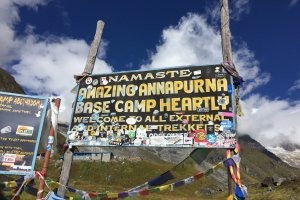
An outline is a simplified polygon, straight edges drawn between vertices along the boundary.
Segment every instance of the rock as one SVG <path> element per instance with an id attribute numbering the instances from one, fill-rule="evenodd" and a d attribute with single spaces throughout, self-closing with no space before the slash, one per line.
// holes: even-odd
<path id="1" fill-rule="evenodd" d="M 273 189 L 270 185 L 268 188 L 269 193 L 270 192 L 274 191 L 273 190 Z"/>
<path id="2" fill-rule="evenodd" d="M 286 150 L 289 151 L 294 151 L 298 149 L 300 149 L 300 145 L 293 143 L 289 142 L 291 143 L 285 142 L 283 143 L 281 143 L 280 146 L 281 147 Z"/>
<path id="3" fill-rule="evenodd" d="M 106 177 L 106 182 L 110 183 L 112 181 L 112 177 L 113 176 L 109 175 Z"/>
<path id="4" fill-rule="evenodd" d="M 262 187 L 266 187 L 273 186 L 273 179 L 271 177 L 267 177 L 262 181 L 261 185 Z"/>
<path id="5" fill-rule="evenodd" d="M 111 160 L 111 153 L 104 153 L 102 156 L 102 161 L 105 162 L 110 162 Z"/>
<path id="6" fill-rule="evenodd" d="M 222 192 L 226 190 L 226 188 L 222 185 L 216 185 L 215 188 L 216 191 Z"/>
<path id="7" fill-rule="evenodd" d="M 287 179 L 283 177 L 279 177 L 278 175 L 275 175 L 271 178 L 273 179 L 273 183 L 275 186 L 279 186 L 284 182 L 287 180 Z"/>
<path id="8" fill-rule="evenodd" d="M 131 157 L 127 159 L 132 162 L 137 162 L 142 161 L 142 158 L 138 157 Z"/>
<path id="9" fill-rule="evenodd" d="M 206 195 L 212 195 L 216 193 L 216 191 L 210 188 L 200 188 L 199 191 L 199 193 Z"/>
<path id="10" fill-rule="evenodd" d="M 290 181 L 295 181 L 297 179 L 297 175 L 293 174 L 289 174 L 291 175 L 288 175 L 287 180 Z"/>
<path id="11" fill-rule="evenodd" d="M 246 173 L 250 173 L 250 170 L 248 166 L 245 166 L 245 169 Z"/>
<path id="12" fill-rule="evenodd" d="M 62 160 L 56 160 L 54 166 L 56 167 L 54 168 L 59 168 L 61 166 L 62 162 Z"/>

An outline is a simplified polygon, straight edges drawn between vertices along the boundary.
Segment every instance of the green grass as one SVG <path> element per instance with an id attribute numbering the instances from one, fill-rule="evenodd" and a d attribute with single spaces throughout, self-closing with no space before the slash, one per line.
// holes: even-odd
<path id="1" fill-rule="evenodd" d="M 69 186 L 89 192 L 105 192 L 107 191 L 116 193 L 127 190 L 135 186 L 142 184 L 151 179 L 170 169 L 172 173 L 176 176 L 176 179 L 169 181 L 169 183 L 192 176 L 196 173 L 194 162 L 190 157 L 180 164 L 175 167 L 175 165 L 162 161 L 157 157 L 147 151 L 143 151 L 143 155 L 152 161 L 151 162 L 143 160 L 136 162 L 124 160 L 124 161 L 101 162 L 89 161 L 73 161 L 70 175 Z M 299 198 L 300 194 L 300 181 L 288 182 L 279 187 L 273 187 L 272 193 L 266 189 L 258 186 L 264 176 L 271 176 L 275 173 L 279 175 L 284 176 L 292 172 L 299 176 L 299 170 L 288 168 L 285 164 L 279 163 L 265 156 L 254 149 L 249 149 L 245 144 L 242 153 L 242 169 L 242 181 L 247 184 L 249 193 L 249 200 L 280 200 L 289 199 L 292 197 Z M 217 192 L 213 195 L 206 196 L 198 192 L 200 188 L 216 188 L 215 183 L 209 178 L 203 178 L 188 185 L 176 188 L 172 191 L 166 191 L 155 193 L 145 197 L 133 197 L 127 199 L 138 200 L 142 199 L 153 200 L 172 200 L 176 199 L 181 200 L 197 200 L 201 199 L 224 200 L 227 196 L 227 190 Z M 58 182 L 60 173 L 60 166 L 54 165 L 57 157 L 50 160 L 47 176 Z M 21 196 L 21 200 L 31 200 L 36 198 L 23 192 Z M 0 176 L 0 180 L 16 180 L 17 176 Z M 40 171 L 42 167 L 42 160 L 37 160 L 36 170 Z M 221 158 L 223 154 L 220 153 L 212 155 L 212 159 Z M 67 196 L 79 197 L 75 194 L 67 193 Z M 213 163 L 217 163 L 217 160 L 213 160 Z M 5 193 L 9 196 L 10 192 Z"/>
<path id="2" fill-rule="evenodd" d="M 74 161 L 72 167 L 69 185 L 75 188 L 91 192 L 91 191 L 104 192 L 104 191 L 117 192 L 123 191 L 139 184 L 141 184 L 154 177 L 171 168 L 174 165 L 165 165 L 155 164 L 143 161 L 136 162 L 122 161 L 118 161 L 107 163 L 92 162 Z M 217 194 L 208 196 L 196 194 L 196 191 L 203 187 L 208 187 L 213 185 L 210 180 L 206 178 L 202 178 L 192 184 L 177 188 L 172 191 L 166 191 L 155 193 L 145 197 L 139 197 L 127 198 L 134 200 L 172 200 L 176 199 L 181 200 L 197 200 L 201 199 L 224 200 L 227 196 L 227 191 L 219 192 Z M 297 199 L 300 193 L 300 181 L 297 180 L 293 182 L 288 182 L 279 187 L 273 187 L 273 191 L 269 192 L 266 188 L 262 188 L 256 183 L 249 185 L 249 200 L 281 200 L 293 198 Z M 191 176 L 189 174 L 194 172 L 192 165 L 191 163 L 176 168 L 174 172 L 177 175 L 186 177 Z M 54 162 L 50 161 L 48 174 L 53 180 L 57 180 L 59 176 L 59 169 L 54 167 Z M 31 200 L 36 198 L 25 193 L 22 193 L 21 200 Z M 41 168 L 41 161 L 38 161 L 37 167 Z M 76 197 L 77 196 L 71 193 L 67 193 L 67 195 Z M 17 177 L 10 177 L 12 180 Z M 111 175 L 110 179 L 106 178 Z M 9 191 L 5 194 L 9 195 Z"/>

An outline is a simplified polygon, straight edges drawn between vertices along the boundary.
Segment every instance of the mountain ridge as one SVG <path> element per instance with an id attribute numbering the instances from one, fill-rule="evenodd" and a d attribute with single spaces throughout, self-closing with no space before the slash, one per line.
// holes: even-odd
<path id="1" fill-rule="evenodd" d="M 10 74 L 0 67 L 0 91 L 5 92 L 14 93 L 25 94 L 24 90 L 23 89 L 16 81 L 14 77 L 10 75 Z"/>

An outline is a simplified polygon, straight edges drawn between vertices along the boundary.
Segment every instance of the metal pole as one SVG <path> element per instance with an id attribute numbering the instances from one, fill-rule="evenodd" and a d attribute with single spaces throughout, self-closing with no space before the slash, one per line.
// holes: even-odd
<path id="1" fill-rule="evenodd" d="M 225 62 L 232 61 L 232 54 L 231 43 L 230 38 L 231 40 L 230 26 L 230 22 L 228 4 L 228 0 L 220 0 L 220 4 L 221 24 L 221 35 L 222 49 L 223 61 Z M 234 184 L 232 180 L 230 172 L 228 167 L 227 173 L 228 175 L 228 194 L 231 195 L 233 194 L 234 190 Z"/>
<path id="2" fill-rule="evenodd" d="M 103 30 L 104 26 L 104 22 L 100 20 L 97 23 L 96 33 L 95 34 L 94 39 L 91 45 L 87 59 L 86 65 L 84 70 L 81 76 L 74 76 L 77 81 L 78 81 L 86 75 L 91 74 L 92 74 L 98 50 L 100 43 Z M 62 169 L 60 176 L 60 180 L 59 181 L 61 185 L 67 185 L 68 182 L 73 158 L 73 154 L 72 149 L 68 148 L 64 155 L 64 159 Z M 66 191 L 65 187 L 60 186 L 58 189 L 58 195 L 64 198 Z"/>
<path id="3" fill-rule="evenodd" d="M 41 173 L 44 177 L 46 176 L 49 162 L 51 153 L 52 146 L 53 148 L 52 144 L 48 144 L 51 145 L 51 149 L 47 150 L 45 153 L 44 162 L 43 167 Z M 40 177 L 39 182 L 39 187 L 37 195 L 37 200 L 41 200 L 43 197 L 43 191 L 45 186 L 45 182 Z M 53 126 L 52 125 L 49 133 L 49 137 L 54 137 L 55 135 L 55 131 Z M 62 99 L 58 98 L 56 99 L 55 100 L 55 106 L 59 109 L 61 101 L 61 100 Z"/>

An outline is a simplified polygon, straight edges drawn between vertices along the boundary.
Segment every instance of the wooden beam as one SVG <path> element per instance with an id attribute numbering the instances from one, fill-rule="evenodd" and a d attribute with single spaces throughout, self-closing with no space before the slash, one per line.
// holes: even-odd
<path id="1" fill-rule="evenodd" d="M 84 75 L 88 74 L 92 74 L 93 71 L 96 58 L 99 47 L 102 34 L 104 26 L 104 22 L 100 20 L 97 23 L 96 33 L 95 34 L 94 39 L 91 45 L 88 56 L 85 68 L 83 74 Z"/>
<path id="2" fill-rule="evenodd" d="M 73 159 L 73 152 L 68 148 L 65 153 L 64 155 L 64 159 L 62 168 L 60 176 L 59 183 L 63 185 L 67 185 L 68 184 L 70 172 Z M 61 186 L 58 189 L 58 195 L 62 197 L 64 197 L 66 192 L 66 188 Z"/>
<path id="3" fill-rule="evenodd" d="M 83 76 L 87 75 L 92 74 L 98 50 L 100 43 L 103 30 L 104 26 L 104 22 L 100 20 L 97 23 L 96 33 L 95 34 L 94 39 L 91 45 L 87 59 L 86 65 L 84 70 L 81 76 L 75 76 L 75 79 L 80 80 Z M 64 155 L 64 159 L 61 173 L 59 181 L 61 185 L 66 185 L 68 184 L 71 168 L 73 157 L 73 151 L 69 148 L 68 148 Z M 62 197 L 64 197 L 66 192 L 66 188 L 61 186 L 58 189 L 58 195 Z"/>
<path id="4" fill-rule="evenodd" d="M 228 0 L 220 0 L 221 6 L 220 15 L 221 13 L 221 31 L 222 49 L 223 61 L 232 61 L 232 56 L 231 41 L 230 22 L 228 4 Z"/>
<path id="5" fill-rule="evenodd" d="M 230 21 L 228 4 L 228 0 L 220 0 L 220 5 L 221 25 L 221 34 L 222 50 L 223 60 L 224 62 L 228 62 L 228 61 L 232 62 L 232 55 L 231 42 Z M 234 184 L 232 179 L 231 176 L 229 168 L 228 168 L 227 172 L 228 176 L 228 194 L 231 195 L 233 194 L 234 190 Z"/>

